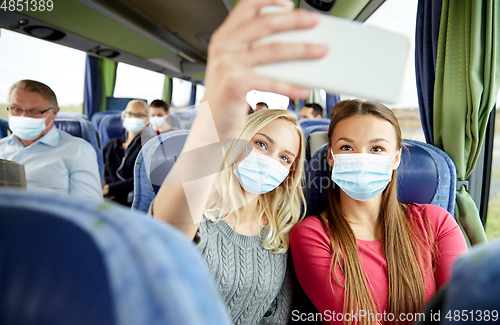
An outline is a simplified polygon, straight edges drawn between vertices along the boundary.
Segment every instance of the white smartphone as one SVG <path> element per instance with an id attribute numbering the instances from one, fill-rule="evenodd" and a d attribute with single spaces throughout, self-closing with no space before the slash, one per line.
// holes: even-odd
<path id="1" fill-rule="evenodd" d="M 271 77 L 309 88 L 323 88 L 329 93 L 344 94 L 391 103 L 400 101 L 410 45 L 406 36 L 371 26 L 365 26 L 358 22 L 331 16 L 322 15 L 317 26 L 307 30 L 298 30 L 279 33 L 267 36 L 254 44 L 259 45 L 276 42 L 291 43 L 305 43 L 326 44 L 329 49 L 327 56 L 317 60 L 310 60 L 290 61 L 258 66 L 254 68 L 256 74 Z M 280 7 L 266 7 L 261 10 L 261 14 L 284 10 Z"/>

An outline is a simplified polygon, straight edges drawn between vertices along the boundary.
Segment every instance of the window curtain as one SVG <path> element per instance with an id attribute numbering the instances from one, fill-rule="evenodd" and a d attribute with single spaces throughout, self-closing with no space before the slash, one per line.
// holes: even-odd
<path id="1" fill-rule="evenodd" d="M 162 100 L 164 101 L 170 106 L 172 98 L 172 89 L 173 85 L 172 78 L 166 75 L 165 77 L 163 91 Z"/>
<path id="2" fill-rule="evenodd" d="M 100 82 L 99 111 L 107 111 L 107 97 L 113 97 L 116 81 L 117 62 L 109 59 L 103 58 L 98 58 L 101 75 L 100 73 Z"/>
<path id="3" fill-rule="evenodd" d="M 197 87 L 196 89 L 196 84 L 192 84 L 191 88 L 190 99 L 189 106 L 192 106 L 193 109 L 195 107 L 193 107 L 196 103 L 196 93 Z"/>
<path id="4" fill-rule="evenodd" d="M 420 113 L 421 123 L 427 144 L 434 144 L 433 131 L 433 106 L 434 94 L 435 72 L 439 31 L 441 16 L 442 0 L 419 0 L 417 11 L 415 43 L 415 70 L 417 90 Z"/>
<path id="5" fill-rule="evenodd" d="M 92 56 L 87 54 L 86 60 L 85 77 L 85 92 L 84 101 L 85 103 L 84 112 L 90 119 L 94 113 L 106 110 L 106 98 L 113 96 L 116 80 L 116 76 L 117 62 L 108 59 Z"/>
<path id="6" fill-rule="evenodd" d="M 331 112 L 333 107 L 340 101 L 339 96 L 340 95 L 335 94 L 331 94 L 327 93 L 326 96 L 326 118 L 330 118 Z"/>
<path id="7" fill-rule="evenodd" d="M 456 166 L 458 181 L 464 181 L 468 179 L 476 164 L 484 137 L 490 113 L 494 107 L 500 83 L 499 29 L 499 0 L 463 0 L 459 1 L 443 0 L 437 54 L 435 80 L 433 121 L 434 145 L 444 150 L 453 160 Z M 457 191 L 457 201 L 456 218 L 472 245 L 486 241 L 486 237 L 482 226 L 477 207 L 463 184 Z"/>

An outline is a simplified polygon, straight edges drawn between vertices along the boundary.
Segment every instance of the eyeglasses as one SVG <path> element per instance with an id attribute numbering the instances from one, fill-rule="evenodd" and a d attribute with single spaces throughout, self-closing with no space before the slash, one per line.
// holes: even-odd
<path id="1" fill-rule="evenodd" d="M 38 118 L 42 117 L 45 113 L 51 109 L 51 107 L 48 108 L 48 109 L 41 111 L 33 109 L 29 110 L 25 110 L 18 108 L 8 106 L 7 109 L 11 114 L 13 116 L 23 116 L 25 112 L 28 117 L 37 118 Z"/>
<path id="2" fill-rule="evenodd" d="M 123 113 L 123 117 L 130 117 L 141 118 L 148 117 L 148 115 L 144 114 L 137 114 L 124 111 Z"/>

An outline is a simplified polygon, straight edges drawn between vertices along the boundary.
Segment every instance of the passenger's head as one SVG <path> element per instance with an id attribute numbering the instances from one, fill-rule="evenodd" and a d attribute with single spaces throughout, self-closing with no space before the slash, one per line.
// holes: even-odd
<path id="1" fill-rule="evenodd" d="M 131 134 L 136 135 L 140 133 L 144 129 L 147 124 L 149 120 L 148 115 L 148 106 L 145 101 L 139 100 L 131 100 L 127 105 L 125 109 L 122 114 L 123 125 L 127 130 Z"/>
<path id="2" fill-rule="evenodd" d="M 266 109 L 267 109 L 270 107 L 266 104 L 268 103 L 262 102 L 258 102 L 256 105 L 254 112 L 258 111 Z"/>
<path id="3" fill-rule="evenodd" d="M 9 92 L 9 96 L 8 100 L 9 104 L 9 124 L 10 128 L 15 135 L 21 139 L 29 141 L 37 139 L 46 134 L 53 126 L 56 114 L 59 110 L 57 99 L 55 93 L 46 84 L 31 80 L 21 80 L 12 85 Z"/>
<path id="4" fill-rule="evenodd" d="M 165 122 L 169 112 L 169 107 L 167 103 L 165 101 L 161 100 L 154 100 L 150 103 L 149 112 L 150 121 L 155 131 L 159 131 L 160 126 Z"/>
<path id="5" fill-rule="evenodd" d="M 323 110 L 322 106 L 316 103 L 308 103 L 310 104 L 305 104 L 302 108 L 300 112 L 300 118 L 303 119 L 320 119 L 322 118 Z"/>
<path id="6" fill-rule="evenodd" d="M 383 191 L 389 191 L 392 196 L 397 196 L 397 193 L 393 193 L 397 187 L 392 185 L 397 181 L 396 172 L 399 165 L 401 156 L 402 140 L 401 130 L 397 119 L 393 112 L 383 104 L 358 100 L 350 100 L 342 105 L 331 122 L 328 131 L 329 147 L 328 162 L 332 168 L 335 164 L 334 155 L 357 154 L 372 154 L 373 158 L 365 158 L 368 165 L 382 164 L 386 160 L 390 158 L 385 159 L 377 156 L 384 156 L 392 158 L 391 162 L 392 173 L 390 182 Z M 341 190 L 350 196 L 355 199 L 363 200 L 377 196 L 382 194 L 382 186 L 378 192 L 374 191 L 372 195 L 368 193 L 361 195 L 354 196 L 345 188 L 340 185 Z M 359 188 L 353 187 L 349 184 L 350 190 L 358 192 Z M 368 190 L 368 186 L 360 186 Z M 367 176 L 363 181 L 368 181 Z M 363 171 L 363 173 L 369 173 L 369 171 Z"/>
<path id="7" fill-rule="evenodd" d="M 241 145 L 233 145 L 227 152 L 229 164 L 221 173 L 210 198 L 207 207 L 221 209 L 227 212 L 233 212 L 239 217 L 250 196 L 257 196 L 258 206 L 262 209 L 261 216 L 266 216 L 270 229 L 269 235 L 263 241 L 263 248 L 283 253 L 288 248 L 289 238 L 289 233 L 300 217 L 301 205 L 304 201 L 301 185 L 304 163 L 304 141 L 302 131 L 298 125 L 296 116 L 291 111 L 271 109 L 256 112 L 248 117 L 246 125 L 238 138 L 247 145 L 243 151 Z M 271 174 L 273 181 L 271 186 L 263 181 L 267 171 Z M 261 169 L 262 173 L 255 167 L 267 165 L 270 169 Z M 262 194 L 257 193 L 260 189 Z"/>
<path id="8" fill-rule="evenodd" d="M 339 101 L 332 109 L 330 113 L 330 120 L 332 120 L 334 116 L 343 106 L 345 104 L 351 101 L 352 100 L 342 100 L 344 101 Z"/>

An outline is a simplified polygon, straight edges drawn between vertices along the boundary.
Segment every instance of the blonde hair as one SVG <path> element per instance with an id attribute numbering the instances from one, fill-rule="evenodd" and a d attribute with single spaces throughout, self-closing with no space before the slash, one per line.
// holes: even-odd
<path id="1" fill-rule="evenodd" d="M 289 238 L 292 228 L 305 214 L 305 201 L 302 190 L 305 151 L 303 133 L 297 123 L 297 116 L 289 111 L 273 109 L 267 109 L 256 112 L 248 117 L 246 125 L 236 141 L 232 144 L 226 154 L 226 162 L 217 179 L 206 206 L 208 211 L 216 211 L 214 218 L 211 213 L 207 213 L 207 217 L 213 222 L 223 220 L 231 213 L 235 214 L 238 227 L 238 221 L 245 212 L 245 206 L 247 202 L 245 193 L 241 188 L 239 182 L 233 174 L 232 161 L 241 154 L 244 145 L 248 143 L 257 132 L 274 120 L 282 119 L 292 124 L 300 138 L 300 142 L 298 154 L 290 169 L 289 173 L 283 182 L 275 189 L 267 193 L 259 195 L 257 205 L 260 209 L 259 225 L 263 216 L 267 217 L 269 231 L 261 243 L 262 247 L 275 253 L 285 253 L 289 246 Z M 228 211 L 227 216 L 222 216 L 222 211 Z M 301 213 L 302 203 L 304 207 Z"/>
<path id="2" fill-rule="evenodd" d="M 58 108 L 58 104 L 56 96 L 52 89 L 46 85 L 40 82 L 32 80 L 26 80 L 21 80 L 12 85 L 9 91 L 9 97 L 8 101 L 10 102 L 10 96 L 12 92 L 15 88 L 23 90 L 27 92 L 34 92 L 38 93 L 48 101 L 51 105 L 51 109 Z"/>
<path id="3" fill-rule="evenodd" d="M 146 115 L 149 115 L 149 108 L 148 104 L 144 101 L 142 100 L 136 99 L 128 102 L 126 108 L 123 110 L 125 111 L 127 107 L 132 106 L 137 104 L 142 105 L 146 112 Z"/>

